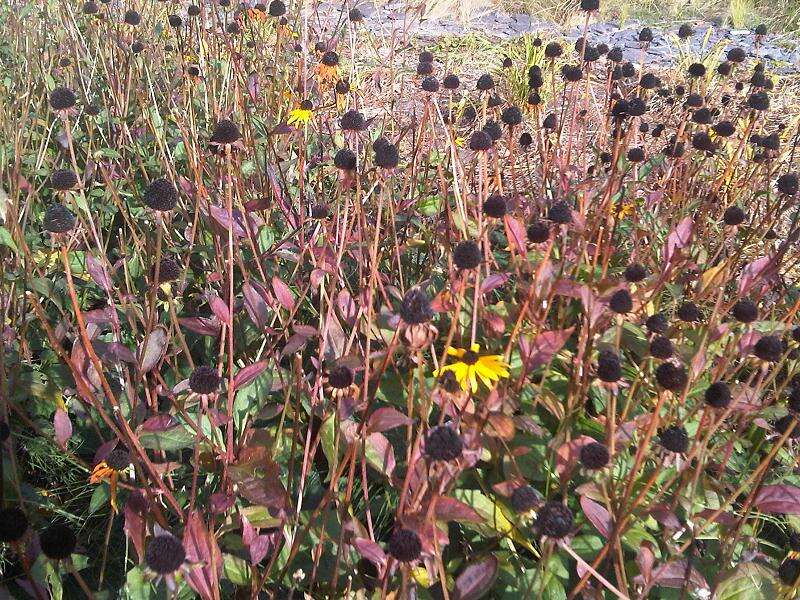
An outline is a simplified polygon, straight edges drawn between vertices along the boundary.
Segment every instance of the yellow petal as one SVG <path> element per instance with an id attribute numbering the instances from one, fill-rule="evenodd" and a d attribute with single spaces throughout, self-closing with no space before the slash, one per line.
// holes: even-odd
<path id="1" fill-rule="evenodd" d="M 459 358 L 463 356 L 466 350 L 462 349 L 453 347 L 448 347 L 447 350 L 447 354 L 451 356 L 454 356 Z"/>

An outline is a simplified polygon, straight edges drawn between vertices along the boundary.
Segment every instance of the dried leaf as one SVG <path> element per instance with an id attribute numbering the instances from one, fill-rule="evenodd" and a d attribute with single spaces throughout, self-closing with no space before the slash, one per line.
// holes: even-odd
<path id="1" fill-rule="evenodd" d="M 167 329 L 162 326 L 156 326 L 146 340 L 145 345 L 140 351 L 140 365 L 139 369 L 141 373 L 146 373 L 150 371 L 158 365 L 165 355 L 169 344 L 169 335 Z"/>

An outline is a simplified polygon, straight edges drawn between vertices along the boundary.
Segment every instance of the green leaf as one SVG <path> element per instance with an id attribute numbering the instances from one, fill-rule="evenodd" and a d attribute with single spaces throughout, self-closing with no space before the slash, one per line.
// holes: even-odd
<path id="1" fill-rule="evenodd" d="M 166 431 L 160 432 L 144 432 L 140 434 L 139 440 L 144 448 L 154 450 L 173 451 L 194 446 L 195 435 L 183 426 L 178 426 Z"/>
<path id="2" fill-rule="evenodd" d="M 143 570 L 137 566 L 130 570 L 127 574 L 123 597 L 129 600 L 149 600 L 152 596 L 152 589 L 144 574 Z"/>
<path id="3" fill-rule="evenodd" d="M 93 514 L 109 502 L 110 494 L 110 487 L 104 483 L 98 486 L 94 491 L 90 500 L 89 513 Z"/>
<path id="4" fill-rule="evenodd" d="M 765 600 L 777 598 L 776 582 L 771 571 L 764 566 L 753 562 L 740 564 L 724 579 L 720 583 L 717 589 L 715 599 L 720 600 Z"/>
<path id="5" fill-rule="evenodd" d="M 223 554 L 223 577 L 231 581 L 234 585 L 241 586 L 249 585 L 250 581 L 250 570 L 249 566 L 244 559 L 228 554 Z"/>
<path id="6" fill-rule="evenodd" d="M 19 252 L 19 251 L 9 231 L 4 227 L 0 226 L 0 244 L 7 246 L 15 252 Z"/>

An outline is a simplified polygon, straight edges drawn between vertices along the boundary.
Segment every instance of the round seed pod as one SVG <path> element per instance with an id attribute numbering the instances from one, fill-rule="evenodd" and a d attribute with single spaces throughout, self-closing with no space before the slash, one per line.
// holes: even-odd
<path id="1" fill-rule="evenodd" d="M 63 524 L 53 524 L 39 534 L 39 539 L 41 548 L 43 553 L 49 558 L 55 560 L 67 559 L 72 555 L 77 543 L 77 537 L 73 530 L 69 527 Z"/>
<path id="2" fill-rule="evenodd" d="M 400 306 L 399 313 L 403 321 L 408 324 L 420 324 L 429 322 L 435 315 L 428 296 L 423 290 L 418 287 L 413 287 L 404 296 Z"/>
<path id="3" fill-rule="evenodd" d="M 424 446 L 426 456 L 434 461 L 451 461 L 455 460 L 461 456 L 463 451 L 463 443 L 461 438 L 457 432 L 451 427 L 447 425 L 442 425 L 431 428 L 427 433 Z"/>
<path id="4" fill-rule="evenodd" d="M 75 227 L 76 221 L 75 215 L 67 208 L 61 204 L 53 204 L 46 211 L 43 220 L 43 226 L 45 230 L 51 233 L 58 234 L 66 233 L 70 231 Z"/>
<path id="5" fill-rule="evenodd" d="M 74 92 L 68 88 L 64 87 L 57 87 L 50 92 L 49 97 L 49 101 L 50 105 L 53 110 L 65 110 L 73 107 L 77 100 Z"/>
<path id="6" fill-rule="evenodd" d="M 28 521 L 27 517 L 23 511 L 16 507 L 0 508 L 0 542 L 10 543 L 20 541 L 28 529 Z"/>
<path id="7" fill-rule="evenodd" d="M 581 447 L 579 458 L 582 465 L 586 468 L 592 470 L 596 470 L 604 468 L 610 462 L 610 454 L 608 448 L 602 443 L 594 441 L 587 444 Z"/>
<path id="8" fill-rule="evenodd" d="M 562 538 L 569 534 L 572 530 L 574 525 L 574 517 L 570 509 L 559 502 L 553 501 L 548 501 L 540 510 L 537 516 L 535 527 L 543 535 L 554 538 Z"/>
<path id="9" fill-rule="evenodd" d="M 659 438 L 661 444 L 666 450 L 677 453 L 683 453 L 687 451 L 689 446 L 689 442 L 688 435 L 684 427 L 678 425 L 674 425 L 665 429 L 660 433 Z"/>
<path id="10" fill-rule="evenodd" d="M 409 529 L 401 528 L 395 530 L 390 539 L 388 545 L 388 553 L 399 562 L 412 562 L 418 559 L 421 553 L 422 547 L 421 541 L 417 533 Z"/>
<path id="11" fill-rule="evenodd" d="M 683 389 L 688 382 L 688 377 L 685 368 L 666 362 L 658 366 L 655 372 L 657 382 L 662 387 L 673 392 L 677 392 Z"/>
<path id="12" fill-rule="evenodd" d="M 482 261 L 482 257 L 480 249 L 477 243 L 471 240 L 466 240 L 457 244 L 453 250 L 453 261 L 457 268 L 464 270 L 474 269 L 479 266 Z"/>
<path id="13" fill-rule="evenodd" d="M 165 575 L 174 572 L 179 569 L 186 559 L 185 549 L 179 539 L 170 534 L 161 534 L 151 539 L 145 551 L 145 563 L 151 570 L 160 575 Z"/>
<path id="14" fill-rule="evenodd" d="M 711 384 L 706 390 L 704 396 L 705 402 L 710 406 L 714 408 L 725 408 L 730 404 L 732 397 L 730 389 L 727 383 L 720 381 L 718 381 Z"/>
<path id="15" fill-rule="evenodd" d="M 542 499 L 541 494 L 529 485 L 524 485 L 517 488 L 513 491 L 510 499 L 511 505 L 515 512 L 520 513 L 525 513 L 535 508 L 541 503 Z"/>
<path id="16" fill-rule="evenodd" d="M 150 208 L 157 211 L 170 211 L 176 206 L 178 199 L 178 193 L 174 185 L 168 180 L 164 178 L 160 178 L 153 181 L 146 190 L 143 196 L 143 203 Z"/>
<path id="17" fill-rule="evenodd" d="M 195 368 L 189 379 L 189 386 L 192 391 L 198 394 L 210 394 L 217 391 L 221 382 L 221 379 L 215 368 L 203 365 Z"/>

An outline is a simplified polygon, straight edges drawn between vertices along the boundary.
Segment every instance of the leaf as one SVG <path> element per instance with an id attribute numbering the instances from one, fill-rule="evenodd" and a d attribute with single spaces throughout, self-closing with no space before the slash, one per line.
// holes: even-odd
<path id="1" fill-rule="evenodd" d="M 264 329 L 269 323 L 270 310 L 267 302 L 262 294 L 254 284 L 248 281 L 243 285 L 242 290 L 245 308 L 252 322 L 261 329 Z"/>
<path id="2" fill-rule="evenodd" d="M 179 323 L 187 329 L 199 335 L 210 336 L 215 336 L 219 335 L 221 327 L 221 322 L 215 318 L 199 317 L 183 317 L 179 319 Z"/>
<path id="3" fill-rule="evenodd" d="M 139 436 L 139 441 L 144 448 L 154 450 L 169 451 L 173 451 L 194 446 L 195 440 L 195 435 L 183 426 L 179 425 L 170 429 L 162 431 L 150 431 L 142 432 Z"/>
<path id="4" fill-rule="evenodd" d="M 355 538 L 352 542 L 352 544 L 356 550 L 361 556 L 374 564 L 381 570 L 384 568 L 387 562 L 387 558 L 385 553 L 379 544 L 368 539 L 364 538 Z"/>
<path id="5" fill-rule="evenodd" d="M 766 256 L 757 259 L 744 267 L 738 286 L 738 295 L 743 297 L 747 295 L 754 286 L 766 276 L 771 269 L 773 260 L 772 257 Z"/>
<path id="6" fill-rule="evenodd" d="M 529 369 L 533 369 L 546 364 L 559 352 L 574 331 L 574 326 L 567 329 L 547 331 L 540 333 L 531 342 L 525 341 L 520 337 L 520 347 L 522 354 L 523 360 L 525 360 Z"/>
<path id="7" fill-rule="evenodd" d="M 457 521 L 478 523 L 482 523 L 484 520 L 478 512 L 468 505 L 454 498 L 443 496 L 436 498 L 435 515 L 438 520 L 447 521 Z"/>
<path id="8" fill-rule="evenodd" d="M 657 566 L 653 571 L 654 581 L 659 585 L 663 587 L 674 588 L 682 588 L 686 583 L 688 574 L 688 581 L 693 587 L 703 589 L 708 589 L 708 584 L 702 574 L 693 567 L 691 567 L 685 559 L 671 561 L 665 565 Z"/>
<path id="9" fill-rule="evenodd" d="M 124 593 L 124 597 L 128 600 L 150 600 L 153 596 L 149 578 L 147 578 L 142 568 L 137 566 L 127 572 Z"/>
<path id="10" fill-rule="evenodd" d="M 499 562 L 497 558 L 492 555 L 487 558 L 471 564 L 467 566 L 464 570 L 457 578 L 455 583 L 453 596 L 454 600 L 476 600 L 484 596 L 490 591 L 498 573 Z"/>
<path id="11" fill-rule="evenodd" d="M 237 460 L 229 469 L 230 476 L 233 482 L 237 484 L 238 494 L 252 503 L 277 509 L 284 509 L 288 504 L 288 498 L 280 477 L 280 468 L 271 456 L 270 449 L 262 444 L 254 443 L 240 450 Z"/>
<path id="12" fill-rule="evenodd" d="M 147 337 L 146 344 L 140 351 L 140 373 L 146 373 L 150 371 L 159 364 L 165 355 L 169 344 L 169 335 L 167 329 L 162 326 L 157 326 Z"/>
<path id="13" fill-rule="evenodd" d="M 217 294 L 211 293 L 207 293 L 206 296 L 208 303 L 212 311 L 217 318 L 222 323 L 229 325 L 231 324 L 229 309 L 228 304 L 223 301 Z"/>
<path id="14" fill-rule="evenodd" d="M 140 490 L 133 490 L 128 496 L 123 512 L 124 514 L 124 530 L 126 534 L 131 541 L 138 554 L 140 559 L 143 558 L 145 549 L 146 523 L 146 516 L 149 512 L 149 506 L 148 501 Z"/>
<path id="15" fill-rule="evenodd" d="M 511 276 L 506 273 L 493 273 L 484 279 L 481 283 L 481 292 L 485 294 L 498 288 L 505 284 Z"/>
<path id="16" fill-rule="evenodd" d="M 249 365 L 239 370 L 234 377 L 233 382 L 233 386 L 234 390 L 238 389 L 245 386 L 253 381 L 268 368 L 270 361 L 259 361 L 259 362 Z"/>
<path id="17" fill-rule="evenodd" d="M 90 501 L 89 510 L 89 514 L 94 514 L 109 502 L 110 494 L 109 486 L 104 483 L 97 486 L 93 492 Z"/>
<path id="18" fill-rule="evenodd" d="M 380 433 L 372 433 L 367 437 L 365 447 L 365 453 L 368 464 L 388 477 L 391 476 L 396 465 L 394 451 L 393 447 L 386 437 Z"/>
<path id="19" fill-rule="evenodd" d="M 368 427 L 370 433 L 382 432 L 397 427 L 413 423 L 412 419 L 395 409 L 390 407 L 383 407 L 374 411 L 370 417 Z"/>
<path id="20" fill-rule="evenodd" d="M 113 285 L 109 276 L 105 269 L 104 265 L 100 262 L 91 254 L 87 253 L 86 256 L 86 264 L 87 270 L 93 281 L 103 289 L 103 290 L 108 292 L 112 290 Z"/>
<path id="21" fill-rule="evenodd" d="M 272 277 L 272 287 L 276 298 L 281 305 L 289 311 L 293 310 L 295 304 L 294 300 L 294 296 L 288 285 L 284 283 L 279 277 Z"/>
<path id="22" fill-rule="evenodd" d="M 243 542 L 248 548 L 251 564 L 256 565 L 264 559 L 272 548 L 271 540 L 270 536 L 258 534 L 257 530 L 248 520 L 245 516 L 241 516 L 243 536 Z"/>
<path id="23" fill-rule="evenodd" d="M 66 449 L 66 445 L 68 441 L 72 436 L 73 431 L 73 427 L 68 414 L 65 410 L 59 408 L 56 411 L 54 417 L 54 423 L 55 437 L 58 444 L 62 449 Z"/>
<path id="24" fill-rule="evenodd" d="M 139 430 L 144 431 L 153 432 L 166 431 L 175 427 L 181 424 L 172 415 L 166 414 L 158 414 L 147 419 L 140 425 Z"/>
<path id="25" fill-rule="evenodd" d="M 764 513 L 800 515 L 800 488 L 786 484 L 780 484 L 776 485 L 763 486 L 756 496 L 753 505 L 756 509 Z"/>
<path id="26" fill-rule="evenodd" d="M 246 586 L 250 584 L 250 569 L 245 560 L 233 555 L 225 553 L 223 556 L 223 577 L 227 579 L 237 586 Z"/>
<path id="27" fill-rule="evenodd" d="M 757 562 L 745 562 L 740 564 L 727 576 L 719 582 L 715 595 L 715 600 L 771 600 L 778 597 L 777 588 L 777 583 L 771 570 Z"/>
<path id="28" fill-rule="evenodd" d="M 591 499 L 586 496 L 580 496 L 580 503 L 583 511 L 587 518 L 603 537 L 607 539 L 611 538 L 612 528 L 612 522 L 609 512 L 600 504 Z"/>
<path id="29" fill-rule="evenodd" d="M 189 563 L 197 563 L 191 568 L 187 569 L 186 578 L 189 585 L 203 600 L 216 600 L 220 599 L 219 590 L 219 580 L 222 570 L 222 564 L 220 551 L 213 533 L 210 533 L 202 519 L 197 512 L 190 512 L 186 522 L 184 533 L 183 542 L 186 553 L 186 558 Z"/>
<path id="30" fill-rule="evenodd" d="M 693 217 L 687 216 L 672 230 L 668 236 L 663 253 L 663 261 L 666 270 L 669 266 L 677 251 L 687 246 L 690 242 L 693 230 Z"/>
<path id="31" fill-rule="evenodd" d="M 509 242 L 520 255 L 525 256 L 527 252 L 526 244 L 527 242 L 527 236 L 525 227 L 515 218 L 508 215 L 506 215 L 504 219 Z"/>

